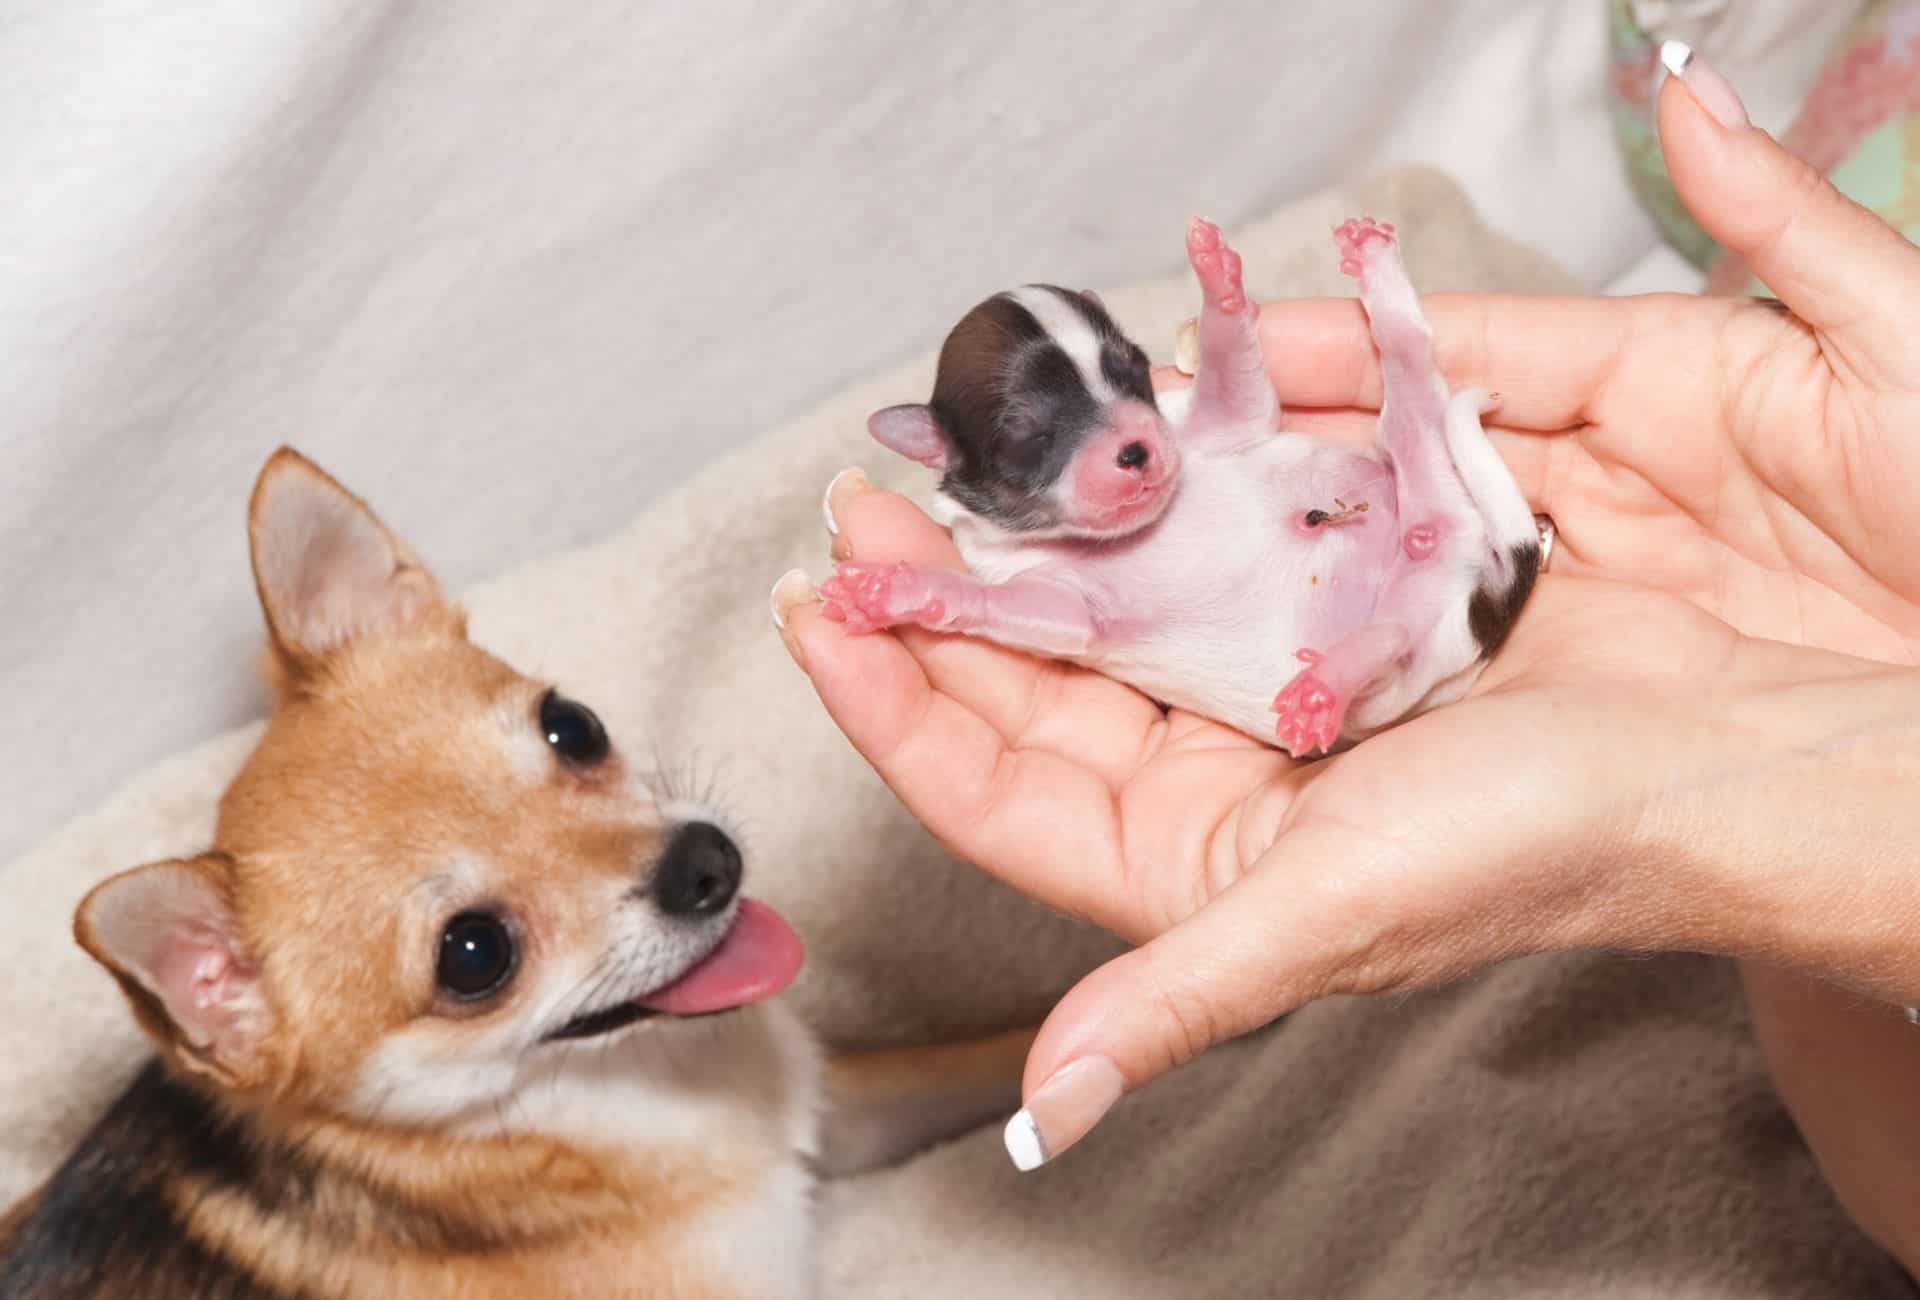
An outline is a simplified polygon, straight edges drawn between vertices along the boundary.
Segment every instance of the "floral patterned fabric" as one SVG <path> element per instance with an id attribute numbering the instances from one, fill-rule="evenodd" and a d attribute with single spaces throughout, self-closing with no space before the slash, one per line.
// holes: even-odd
<path id="1" fill-rule="evenodd" d="M 1655 94 L 1663 76 L 1658 47 L 1666 34 L 1644 28 L 1633 0 L 1608 0 L 1610 66 L 1608 70 L 1609 103 L 1615 134 L 1629 182 L 1668 240 L 1691 262 L 1705 269 L 1720 251 L 1711 239 L 1693 222 L 1672 187 L 1659 146 L 1653 114 Z"/>
<path id="2" fill-rule="evenodd" d="M 1831 177 L 1838 188 L 1920 243 L 1920 0 L 1873 0 L 1827 65 L 1791 126 L 1780 137 L 1786 146 Z M 1632 0 L 1608 0 L 1611 54 L 1609 88 L 1616 135 L 1631 184 L 1674 247 L 1708 273 L 1709 290 L 1722 293 L 1767 293 L 1739 258 L 1725 254 L 1686 214 L 1668 179 L 1654 130 L 1652 106 L 1663 73 L 1657 54 L 1663 34 L 1642 24 L 1647 7 Z"/>

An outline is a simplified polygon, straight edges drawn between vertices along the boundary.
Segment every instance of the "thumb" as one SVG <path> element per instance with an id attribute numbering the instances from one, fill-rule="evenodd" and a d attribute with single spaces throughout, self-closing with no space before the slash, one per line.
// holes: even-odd
<path id="1" fill-rule="evenodd" d="M 1333 899 L 1315 898 L 1338 873 L 1300 869 L 1307 863 L 1334 861 L 1330 834 L 1324 847 L 1286 839 L 1286 862 L 1271 860 L 1225 890 L 1179 925 L 1099 968 L 1068 992 L 1047 1018 L 1027 1059 L 1024 1107 L 1006 1124 L 1005 1139 L 1010 1159 L 1023 1171 L 1047 1162 L 1086 1135 L 1121 1097 L 1222 1042 L 1265 1025 L 1325 990 L 1326 975 L 1338 966 L 1333 954 L 1315 950 L 1312 934 L 1353 936 L 1360 929 L 1326 923 L 1342 909 Z"/>
<path id="2" fill-rule="evenodd" d="M 1749 122 L 1738 95 L 1722 75 L 1687 46 L 1670 40 L 1662 48 L 1662 60 L 1673 74 L 1662 89 L 1659 105 L 1660 143 L 1674 187 L 1702 228 L 1725 248 L 1745 259 L 1754 273 L 1800 317 L 1829 338 L 1865 376 L 1912 370 L 1914 355 L 1906 332 L 1889 327 L 1908 316 L 1920 294 L 1920 252 L 1881 218 L 1847 198 L 1813 168 Z"/>

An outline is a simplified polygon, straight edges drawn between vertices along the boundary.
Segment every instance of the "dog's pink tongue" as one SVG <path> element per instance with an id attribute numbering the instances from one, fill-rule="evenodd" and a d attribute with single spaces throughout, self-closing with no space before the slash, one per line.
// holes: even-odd
<path id="1" fill-rule="evenodd" d="M 798 974 L 805 956 L 801 941 L 785 920 L 774 910 L 752 900 L 742 900 L 734 924 L 718 948 L 674 982 L 639 1000 L 642 1006 L 668 1014 L 688 1015 L 719 1011 L 760 1001 L 784 990 Z"/>

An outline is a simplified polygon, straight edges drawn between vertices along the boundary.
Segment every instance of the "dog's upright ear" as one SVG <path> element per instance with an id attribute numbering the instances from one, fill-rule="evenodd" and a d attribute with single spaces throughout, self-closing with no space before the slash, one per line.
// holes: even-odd
<path id="1" fill-rule="evenodd" d="M 92 890 L 81 902 L 74 918 L 74 934 L 80 946 L 116 976 L 146 1031 L 186 1069 L 209 1076 L 229 1088 L 252 1088 L 266 1081 L 273 1018 L 260 988 L 260 973 L 235 925 L 225 859 L 212 853 L 201 858 L 160 861 L 113 876 Z"/>
<path id="2" fill-rule="evenodd" d="M 256 481 L 249 508 L 249 536 L 255 582 L 267 624 L 273 660 L 283 687 L 294 687 L 349 643 L 414 625 L 436 624 L 455 635 L 464 634 L 463 619 L 407 545 L 386 528 L 365 503 L 293 449 L 282 446 L 267 462 Z"/>

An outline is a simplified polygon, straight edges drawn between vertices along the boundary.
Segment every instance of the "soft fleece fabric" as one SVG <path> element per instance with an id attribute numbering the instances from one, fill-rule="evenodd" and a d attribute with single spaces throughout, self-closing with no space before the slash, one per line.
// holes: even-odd
<path id="1" fill-rule="evenodd" d="M 1051 1168 L 1017 1176 L 991 1127 L 890 1170 L 828 1187 L 823 1196 L 826 1295 L 861 1298 L 1046 1296 L 1062 1300 L 1241 1297 L 1606 1297 L 1610 1300 L 1911 1300 L 1911 1286 L 1841 1215 L 1766 1080 L 1729 967 L 1707 959 L 1572 956 L 1516 962 L 1456 987 L 1406 998 L 1328 1000 L 1205 1058 L 1126 1102 L 1095 1135 Z M 600 545 L 530 564 L 469 592 L 475 637 L 527 670 L 550 675 L 599 707 L 631 753 L 655 753 L 678 780 L 710 786 L 749 830 L 750 889 L 784 909 L 811 945 L 811 964 L 790 996 L 829 1040 L 897 1043 L 1034 1019 L 1071 980 L 1114 948 L 1111 941 L 1039 910 L 940 854 L 843 744 L 769 630 L 763 592 L 791 564 L 827 568 L 818 497 L 834 470 L 857 461 L 886 484 L 911 480 L 860 432 L 870 409 L 925 392 L 932 368 L 926 359 L 849 390 L 709 470 Z M 68 941 L 68 915 L 82 891 L 110 870 L 205 844 L 214 799 L 255 734 L 247 728 L 164 762 L 5 870 L 0 962 L 0 1203 L 27 1189 L 78 1135 L 140 1059 L 141 1045 L 113 987 Z M 1238 235 L 1256 295 L 1344 292 L 1326 231 L 1360 211 L 1399 222 L 1414 279 L 1425 289 L 1562 290 L 1568 281 L 1539 256 L 1490 236 L 1450 182 L 1418 170 L 1301 203 Z M 1142 339 L 1162 344 L 1196 300 L 1184 277 L 1106 293 L 1119 318 Z M 424 507 L 363 478 L 353 482 L 403 535 Z"/>

